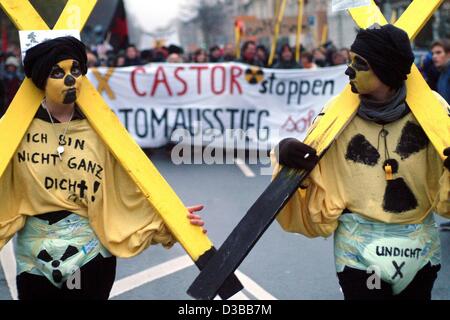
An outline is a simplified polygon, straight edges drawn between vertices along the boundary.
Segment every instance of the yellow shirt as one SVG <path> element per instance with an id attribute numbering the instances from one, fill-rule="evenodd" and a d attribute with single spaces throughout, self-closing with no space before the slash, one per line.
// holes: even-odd
<path id="1" fill-rule="evenodd" d="M 159 216 L 128 175 L 105 146 L 86 120 L 76 120 L 71 122 L 65 138 L 65 150 L 60 161 L 56 151 L 58 144 L 57 135 L 62 135 L 68 123 L 58 123 L 52 124 L 39 119 L 34 119 L 10 163 L 0 180 L 0 248 L 24 226 L 27 217 L 55 211 L 67 210 L 88 218 L 92 228 L 103 245 L 113 254 L 119 257 L 130 257 L 138 254 L 150 245 L 160 243 L 169 248 L 176 241 Z"/>
<path id="2" fill-rule="evenodd" d="M 383 127 L 389 132 L 386 138 L 387 148 L 386 152 L 384 138 L 379 136 L 383 126 L 356 116 L 345 129 L 329 149 L 309 176 L 306 189 L 299 189 L 280 213 L 276 219 L 286 231 L 300 233 L 309 237 L 330 236 L 338 226 L 338 220 L 344 209 L 357 213 L 366 218 L 385 223 L 414 224 L 421 223 L 433 210 L 450 219 L 450 176 L 438 154 L 423 132 L 413 114 L 410 113 L 404 117 Z M 398 163 L 398 172 L 393 175 L 393 180 L 387 181 L 383 165 L 387 158 L 395 159 Z M 272 151 L 272 160 L 274 164 L 274 176 L 279 172 L 280 166 L 276 162 Z M 438 96 L 444 108 L 448 108 L 447 102 Z"/>

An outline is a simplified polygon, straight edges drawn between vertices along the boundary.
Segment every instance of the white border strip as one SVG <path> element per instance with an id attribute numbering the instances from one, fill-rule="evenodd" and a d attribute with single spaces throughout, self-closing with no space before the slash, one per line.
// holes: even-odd
<path id="1" fill-rule="evenodd" d="M 14 253 L 13 241 L 12 239 L 0 250 L 0 260 L 10 293 L 13 300 L 18 300 L 18 296 L 16 282 L 16 277 L 17 273 L 16 266 L 16 261 Z"/>

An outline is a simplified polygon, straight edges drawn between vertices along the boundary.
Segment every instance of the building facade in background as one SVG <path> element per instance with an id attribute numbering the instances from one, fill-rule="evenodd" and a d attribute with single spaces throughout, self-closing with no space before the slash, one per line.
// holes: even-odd
<path id="1" fill-rule="evenodd" d="M 221 45 L 234 42 L 234 24 L 236 18 L 245 17 L 251 17 L 262 20 L 270 20 L 275 21 L 277 8 L 281 0 L 199 0 L 197 6 L 198 13 L 190 19 L 180 19 L 178 23 L 178 31 L 180 35 L 181 44 L 186 47 L 198 46 L 206 48 L 216 44 Z M 311 49 L 321 44 L 325 38 L 332 41 L 337 48 L 349 47 L 354 39 L 358 28 L 346 11 L 331 12 L 331 0 L 305 0 L 302 43 L 307 49 Z M 414 44 L 419 48 L 428 48 L 434 40 L 450 36 L 450 0 L 446 0 L 432 18 L 423 30 L 417 37 Z M 410 0 L 376 0 L 388 20 L 400 16 L 411 2 Z M 298 0 L 287 0 L 284 20 L 296 19 L 298 11 Z M 280 43 L 289 42 L 292 46 L 295 42 L 295 30 L 291 35 L 280 35 Z M 255 40 L 267 45 L 270 44 L 270 37 L 264 36 Z"/>

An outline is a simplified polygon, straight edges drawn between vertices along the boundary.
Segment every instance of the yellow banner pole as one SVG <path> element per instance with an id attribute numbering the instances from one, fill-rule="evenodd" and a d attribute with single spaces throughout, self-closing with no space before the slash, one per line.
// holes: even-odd
<path id="1" fill-rule="evenodd" d="M 278 18 L 278 14 L 280 6 L 280 0 L 275 0 L 274 15 L 274 22 L 276 19 L 277 16 Z"/>
<path id="2" fill-rule="evenodd" d="M 278 13 L 278 17 L 275 26 L 274 34 L 272 42 L 271 52 L 270 53 L 268 65 L 270 66 L 274 63 L 273 62 L 275 55 L 278 37 L 279 35 L 280 27 L 284 13 L 286 5 L 286 0 L 282 0 L 282 1 L 279 12 Z"/>
<path id="3" fill-rule="evenodd" d="M 328 24 L 325 24 L 322 29 L 322 36 L 321 45 L 323 45 L 327 42 L 328 38 Z"/>
<path id="4" fill-rule="evenodd" d="M 397 20 L 397 12 L 394 10 L 393 9 L 390 20 L 390 24 L 395 24 Z"/>
<path id="5" fill-rule="evenodd" d="M 304 0 L 298 0 L 298 13 L 297 28 L 296 47 L 296 59 L 297 63 L 300 63 L 300 58 L 301 40 L 303 24 L 303 14 L 304 4 Z"/>
<path id="6" fill-rule="evenodd" d="M 235 49 L 236 59 L 240 59 L 241 57 L 241 50 L 240 46 L 241 40 L 241 26 L 240 21 L 236 20 L 235 25 Z"/>

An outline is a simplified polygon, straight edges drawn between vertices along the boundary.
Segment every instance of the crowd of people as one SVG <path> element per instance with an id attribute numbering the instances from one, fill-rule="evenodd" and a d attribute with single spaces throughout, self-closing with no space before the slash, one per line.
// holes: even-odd
<path id="1" fill-rule="evenodd" d="M 223 46 L 215 45 L 207 50 L 200 48 L 193 49 L 188 52 L 181 47 L 175 45 L 165 46 L 161 46 L 151 49 L 139 51 L 135 45 L 130 44 L 123 50 L 114 51 L 108 44 L 93 45 L 88 52 L 88 59 L 90 67 L 106 66 L 107 67 L 118 67 L 138 65 L 144 65 L 151 62 L 186 63 L 215 63 L 235 61 L 266 68 L 292 69 L 297 68 L 312 68 L 338 65 L 347 63 L 349 60 L 349 49 L 343 48 L 338 50 L 330 41 L 314 50 L 309 51 L 302 47 L 301 50 L 301 61 L 297 62 L 295 58 L 295 48 L 286 43 L 281 45 L 272 64 L 269 66 L 269 49 L 265 46 L 252 41 L 245 41 L 241 48 L 240 57 L 236 57 L 236 51 L 234 45 L 228 44 Z"/>
<path id="2" fill-rule="evenodd" d="M 312 50 L 307 50 L 301 46 L 300 62 L 295 61 L 295 48 L 286 43 L 280 46 L 272 64 L 269 66 L 269 49 L 265 46 L 252 41 L 246 41 L 242 45 L 238 59 L 234 45 L 228 44 L 223 46 L 215 45 L 207 50 L 199 47 L 188 51 L 178 45 L 160 46 L 151 49 L 141 50 L 131 43 L 124 49 L 116 50 L 106 42 L 91 46 L 87 49 L 88 67 L 123 67 L 141 65 L 152 63 L 209 63 L 238 62 L 260 67 L 282 69 L 311 69 L 348 64 L 350 59 L 350 52 L 348 48 L 337 48 L 332 42 L 328 42 L 321 46 Z M 420 57 L 416 61 L 425 78 L 432 89 L 440 93 L 446 100 L 450 102 L 450 39 L 443 39 L 433 43 L 428 53 Z M 12 46 L 7 52 L 0 55 L 0 118 L 12 100 L 19 87 L 24 76 L 20 55 L 20 49 L 16 46 Z"/>

